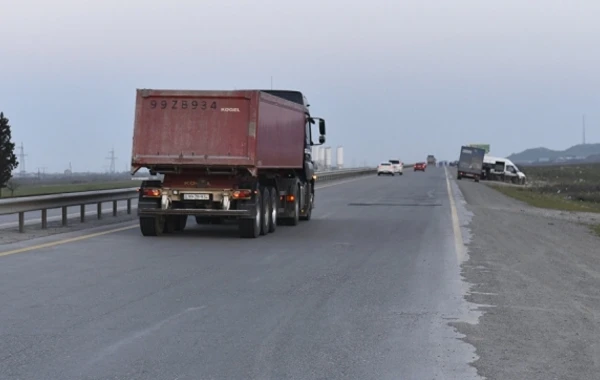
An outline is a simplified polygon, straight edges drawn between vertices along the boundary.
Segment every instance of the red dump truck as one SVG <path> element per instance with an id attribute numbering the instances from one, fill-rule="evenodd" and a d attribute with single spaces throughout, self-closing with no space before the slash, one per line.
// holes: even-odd
<path id="1" fill-rule="evenodd" d="M 311 146 L 325 143 L 325 119 L 311 117 L 306 97 L 300 91 L 267 90 L 194 91 L 137 89 L 132 156 L 132 174 L 145 167 L 153 175 L 164 175 L 161 181 L 144 181 L 140 187 L 138 209 L 141 232 L 144 236 L 156 236 L 184 229 L 189 216 L 194 216 L 198 224 L 211 223 L 218 224 L 229 218 L 238 220 L 240 237 L 253 238 L 275 231 L 278 224 L 297 225 L 299 220 L 310 220 L 314 202 L 315 177 Z M 318 123 L 318 142 L 313 142 L 312 127 Z"/>

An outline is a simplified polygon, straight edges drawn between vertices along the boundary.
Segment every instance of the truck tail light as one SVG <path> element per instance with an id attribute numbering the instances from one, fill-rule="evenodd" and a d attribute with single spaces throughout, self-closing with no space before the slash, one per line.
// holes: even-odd
<path id="1" fill-rule="evenodd" d="M 161 189 L 143 189 L 143 193 L 142 193 L 144 197 L 159 197 L 163 194 L 162 193 Z"/>
<path id="2" fill-rule="evenodd" d="M 295 196 L 293 195 L 287 195 L 286 197 L 286 201 L 289 202 L 294 202 L 295 200 Z"/>
<path id="3" fill-rule="evenodd" d="M 252 195 L 252 191 L 247 189 L 243 189 L 241 190 L 237 190 L 232 193 L 232 198 L 235 199 L 250 199 Z"/>

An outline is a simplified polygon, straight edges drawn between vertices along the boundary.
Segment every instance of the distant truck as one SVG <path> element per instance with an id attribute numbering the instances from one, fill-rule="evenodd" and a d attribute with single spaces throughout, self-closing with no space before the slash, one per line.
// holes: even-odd
<path id="1" fill-rule="evenodd" d="M 275 90 L 201 91 L 137 89 L 132 156 L 132 174 L 145 167 L 152 175 L 163 174 L 163 181 L 143 181 L 139 191 L 138 217 L 142 236 L 155 236 L 184 229 L 189 216 L 194 216 L 198 224 L 212 223 L 218 224 L 227 219 L 238 220 L 240 237 L 253 238 L 275 231 L 278 224 L 297 225 L 299 220 L 310 220 L 315 198 L 315 173 L 311 146 L 324 144 L 326 131 L 325 120 L 311 117 L 306 97 L 300 92 Z M 318 123 L 319 131 L 318 143 L 313 141 L 312 125 Z"/>
<path id="2" fill-rule="evenodd" d="M 428 155 L 427 158 L 427 165 L 437 166 L 436 165 L 436 157 L 435 159 L 434 155 Z"/>
<path id="3" fill-rule="evenodd" d="M 457 179 L 459 180 L 463 178 L 473 178 L 475 182 L 479 182 L 482 174 L 485 153 L 485 149 L 467 146 L 462 146 L 458 163 L 457 172 Z"/>

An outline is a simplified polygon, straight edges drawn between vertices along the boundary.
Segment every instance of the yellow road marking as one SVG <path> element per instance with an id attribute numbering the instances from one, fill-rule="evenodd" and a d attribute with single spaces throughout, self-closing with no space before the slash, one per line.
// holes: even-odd
<path id="1" fill-rule="evenodd" d="M 464 260 L 465 254 L 464 249 L 464 245 L 459 221 L 458 214 L 454 200 L 447 168 L 444 167 L 445 171 L 446 181 L 451 210 L 452 222 L 455 244 L 455 249 L 457 257 L 459 264 Z"/>
<path id="2" fill-rule="evenodd" d="M 125 227 L 109 230 L 101 232 L 84 235 L 72 238 L 65 239 L 47 243 L 26 247 L 4 252 L 0 252 L 0 257 L 34 250 L 56 246 L 79 241 L 88 239 L 100 236 L 114 233 L 131 229 L 138 227 L 138 224 Z"/>

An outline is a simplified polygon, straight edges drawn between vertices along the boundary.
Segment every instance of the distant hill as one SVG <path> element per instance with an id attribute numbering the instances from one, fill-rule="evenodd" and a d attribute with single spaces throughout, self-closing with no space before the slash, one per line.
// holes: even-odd
<path id="1" fill-rule="evenodd" d="M 565 150 L 560 151 L 548 149 L 543 147 L 528 149 L 522 152 L 512 154 L 506 158 L 516 163 L 555 162 L 561 162 L 574 160 L 581 161 L 597 161 L 600 157 L 600 143 L 594 144 L 581 144 L 573 146 Z"/>

